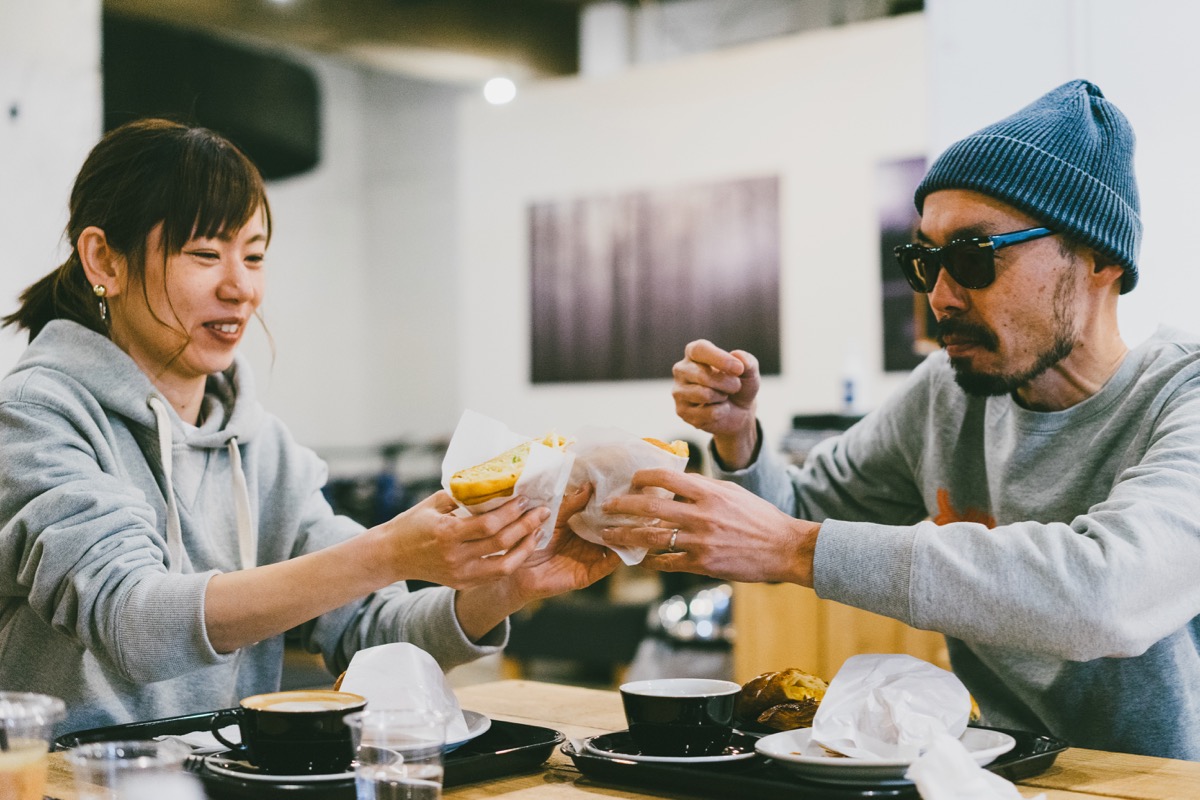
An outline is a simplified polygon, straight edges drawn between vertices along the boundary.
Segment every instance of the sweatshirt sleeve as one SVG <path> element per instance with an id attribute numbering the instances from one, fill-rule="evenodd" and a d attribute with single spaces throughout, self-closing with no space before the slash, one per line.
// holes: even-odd
<path id="1" fill-rule="evenodd" d="M 402 581 L 379 590 L 364 598 L 327 613 L 302 626 L 299 631 L 302 644 L 309 652 L 321 652 L 331 674 L 340 674 L 358 649 L 399 641 L 412 643 L 431 654 L 445 670 L 500 650 L 507 643 L 508 620 L 489 632 L 478 644 L 471 642 L 459 625 L 455 611 L 456 592 L 446 587 L 430 587 L 411 592 Z M 319 550 L 358 534 L 363 529 L 357 522 L 335 514 L 319 488 L 324 485 L 326 470 L 320 458 L 303 448 L 298 449 L 310 463 L 307 471 L 311 476 L 293 557 Z"/>
<path id="2" fill-rule="evenodd" d="M 123 468 L 109 445 L 113 434 L 100 410 L 77 407 L 84 399 L 67 396 L 26 400 L 7 398 L 0 406 L 0 521 L 0 574 L 4 579 L 4 594 L 26 601 L 43 621 L 87 650 L 110 669 L 135 684 L 158 681 L 229 659 L 211 648 L 203 617 L 205 587 L 212 574 L 168 574 L 166 538 L 146 497 L 122 476 Z"/>
<path id="3" fill-rule="evenodd" d="M 1146 427 L 1146 446 L 1141 458 L 1115 476 L 1109 495 L 1068 522 L 1021 521 L 992 528 L 969 522 L 936 525 L 929 521 L 906 527 L 832 521 L 822 524 L 813 565 L 817 592 L 821 596 L 897 618 L 915 627 L 935 630 L 966 641 L 1038 652 L 1074 661 L 1138 655 L 1200 614 L 1200 419 L 1200 388 L 1174 392 L 1169 401 L 1127 424 Z"/>

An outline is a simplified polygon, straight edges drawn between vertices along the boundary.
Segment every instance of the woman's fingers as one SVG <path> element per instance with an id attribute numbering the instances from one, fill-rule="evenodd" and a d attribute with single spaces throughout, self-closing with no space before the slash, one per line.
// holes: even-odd
<path id="1" fill-rule="evenodd" d="M 570 517 L 584 509 L 592 498 L 593 488 L 590 483 L 585 483 L 572 492 L 565 495 L 560 506 L 556 527 L 564 525 Z"/>

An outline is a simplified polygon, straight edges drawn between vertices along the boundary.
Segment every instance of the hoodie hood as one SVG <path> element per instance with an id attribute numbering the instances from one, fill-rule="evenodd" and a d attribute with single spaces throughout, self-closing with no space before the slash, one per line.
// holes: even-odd
<path id="1" fill-rule="evenodd" d="M 204 398 L 206 423 L 199 428 L 184 426 L 165 398 L 130 357 L 107 338 L 71 321 L 58 320 L 48 323 L 29 346 L 12 374 L 38 370 L 51 370 L 81 385 L 108 414 L 125 418 L 138 427 L 152 431 L 157 440 L 162 480 L 161 488 L 167 507 L 166 529 L 169 558 L 168 572 L 177 573 L 183 569 L 185 550 L 174 476 L 176 438 L 193 450 L 224 449 L 228 452 L 232 482 L 231 487 L 241 568 L 256 567 L 258 538 L 251 510 L 247 480 L 241 464 L 240 445 L 249 443 L 264 421 L 265 412 L 254 398 L 250 371 L 237 355 L 230 368 L 207 379 Z"/>

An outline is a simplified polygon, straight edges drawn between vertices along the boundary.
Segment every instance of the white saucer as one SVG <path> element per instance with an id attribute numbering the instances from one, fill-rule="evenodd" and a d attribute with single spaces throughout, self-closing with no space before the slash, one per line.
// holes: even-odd
<path id="1" fill-rule="evenodd" d="M 250 763 L 215 754 L 204 757 L 205 766 L 214 773 L 243 780 L 260 781 L 272 783 L 314 783 L 334 781 L 354 781 L 354 771 L 321 774 L 317 773 L 309 773 L 294 775 L 285 775 L 266 772 Z"/>
<path id="2" fill-rule="evenodd" d="M 820 746 L 811 742 L 811 727 L 773 734 L 759 739 L 755 748 L 759 754 L 774 759 L 783 766 L 811 780 L 829 783 L 857 785 L 911 785 L 903 776 L 912 760 L 848 758 L 830 754 Z M 1002 732 L 979 728 L 967 728 L 959 739 L 981 767 L 1015 747 L 1015 739 Z"/>
<path id="3" fill-rule="evenodd" d="M 205 763 L 208 769 L 217 774 L 240 779 L 277 783 L 315 783 L 333 781 L 354 780 L 353 769 L 345 772 L 321 774 L 309 773 L 293 775 L 285 775 L 267 772 L 248 762 L 227 757 L 223 754 L 231 751 L 226 750 L 221 753 L 205 755 Z M 468 727 L 467 737 L 446 744 L 443 752 L 448 753 L 462 746 L 486 732 L 491 726 L 491 720 L 486 715 L 473 711 L 463 710 L 464 719 Z"/>
<path id="4" fill-rule="evenodd" d="M 735 731 L 730 744 L 722 753 L 709 756 L 672 757 L 643 754 L 633 741 L 627 730 L 590 737 L 584 740 L 584 749 L 592 754 L 628 761 L 689 764 L 737 761 L 755 757 L 754 743 L 752 739 Z"/>

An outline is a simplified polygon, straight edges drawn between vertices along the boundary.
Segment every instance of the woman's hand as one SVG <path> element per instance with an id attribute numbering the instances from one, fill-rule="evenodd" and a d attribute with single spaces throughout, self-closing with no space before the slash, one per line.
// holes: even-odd
<path id="1" fill-rule="evenodd" d="M 391 556 L 381 567 L 391 571 L 391 580 L 418 579 L 458 589 L 482 585 L 512 574 L 526 561 L 536 544 L 537 532 L 550 512 L 545 508 L 527 509 L 527 499 L 519 497 L 491 511 L 466 517 L 454 516 L 456 502 L 442 490 L 371 531 L 386 538 Z"/>
<path id="2" fill-rule="evenodd" d="M 610 499 L 603 508 L 606 513 L 635 515 L 647 518 L 647 525 L 607 529 L 604 538 L 609 545 L 647 547 L 652 551 L 641 564 L 662 571 L 697 573 L 721 579 L 747 582 L 784 581 L 812 586 L 812 562 L 819 524 L 791 517 L 763 499 L 733 483 L 665 469 L 652 469 L 635 472 L 631 488 L 660 487 L 672 493 L 676 498 L 647 494 L 630 494 Z"/>
<path id="3" fill-rule="evenodd" d="M 512 572 L 488 583 L 467 588 L 459 592 L 456 604 L 456 613 L 465 633 L 473 640 L 478 640 L 508 616 L 531 601 L 587 586 L 612 572 L 620 560 L 606 547 L 582 540 L 569 529 L 566 520 L 585 507 L 591 496 L 591 487 L 587 486 L 563 498 L 551 542 L 542 550 L 532 550 L 534 536 L 522 543 L 522 561 Z"/>
<path id="4" fill-rule="evenodd" d="M 441 491 L 398 516 L 357 536 L 313 553 L 251 569 L 215 575 L 209 583 L 205 597 L 205 613 L 209 636 L 216 651 L 225 653 L 278 634 L 312 618 L 400 580 L 419 579 L 457 588 L 494 585 L 499 578 L 511 575 L 524 563 L 536 544 L 536 532 L 550 513 L 544 508 L 528 510 L 521 498 L 478 516 L 460 518 L 452 515 L 456 503 Z M 461 625 L 473 640 L 483 636 L 507 614 L 484 608 L 467 614 L 456 608 Z"/>
<path id="5" fill-rule="evenodd" d="M 561 505 L 553 536 L 546 548 L 533 551 L 508 580 L 514 601 L 522 606 L 531 601 L 586 587 L 611 573 L 620 561 L 609 548 L 584 540 L 573 532 L 567 524 L 569 518 L 585 508 L 592 495 L 592 486 L 585 485 L 572 494 L 565 497 Z"/>

